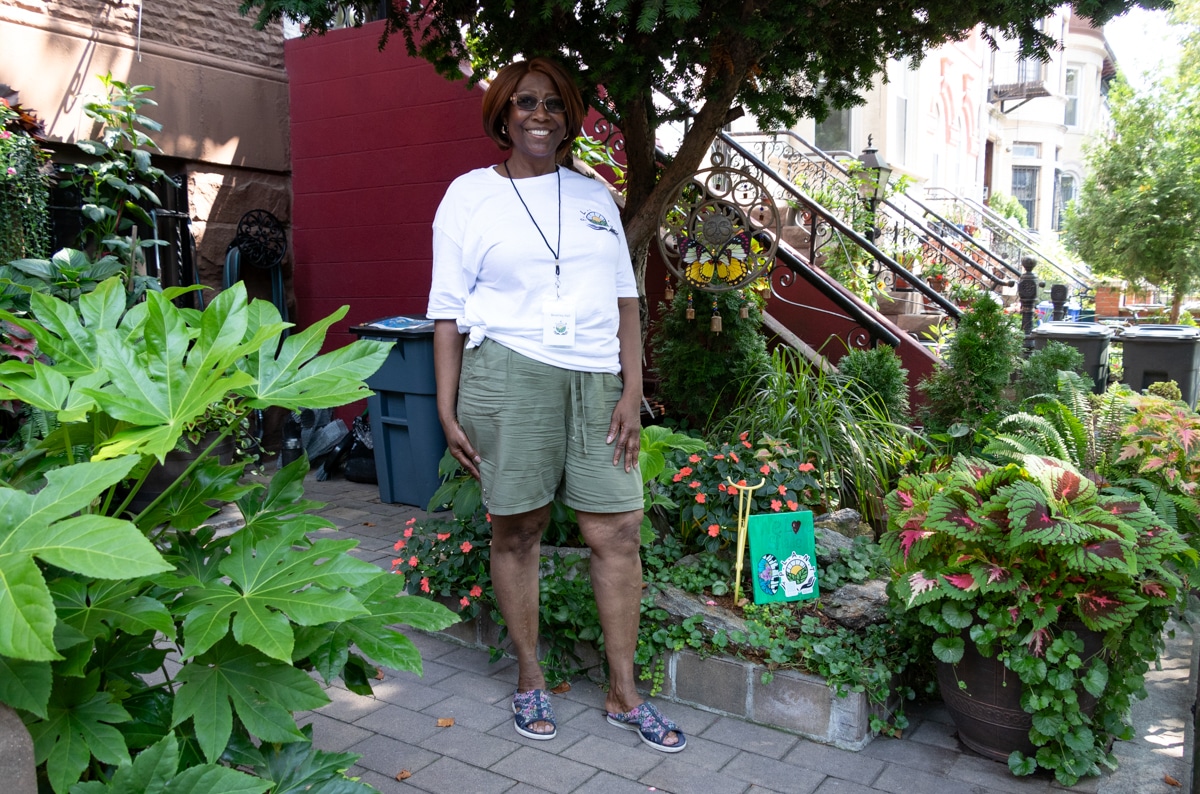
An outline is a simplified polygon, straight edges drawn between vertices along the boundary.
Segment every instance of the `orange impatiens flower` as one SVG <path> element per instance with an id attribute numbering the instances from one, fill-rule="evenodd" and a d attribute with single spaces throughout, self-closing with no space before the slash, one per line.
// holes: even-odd
<path id="1" fill-rule="evenodd" d="M 470 603 L 470 599 L 465 596 L 460 599 L 460 605 L 463 607 L 467 607 Z"/>
<path id="2" fill-rule="evenodd" d="M 461 550 L 464 554 L 468 553 L 473 549 L 472 545 L 469 541 L 465 541 L 460 546 Z"/>
<path id="3" fill-rule="evenodd" d="M 450 538 L 450 533 L 439 533 L 435 536 L 439 542 L 444 542 Z"/>
<path id="4" fill-rule="evenodd" d="M 787 500 L 787 505 L 790 511 L 794 512 L 798 510 L 799 506 L 797 502 L 791 500 Z"/>
<path id="5" fill-rule="evenodd" d="M 420 580 L 420 587 L 422 591 L 430 594 L 431 590 L 428 577 L 425 577 Z"/>
<path id="6" fill-rule="evenodd" d="M 705 493 L 698 493 L 695 498 L 696 502 L 701 504 L 705 503 L 707 498 Z"/>
<path id="7" fill-rule="evenodd" d="M 692 480 L 688 485 L 689 488 L 696 489 L 701 486 L 701 482 L 697 480 Z"/>
<path id="8" fill-rule="evenodd" d="M 782 508 L 782 504 L 779 500 L 773 499 L 770 503 L 771 510 L 775 512 L 779 512 Z"/>
<path id="9" fill-rule="evenodd" d="M 394 550 L 400 551 L 406 546 L 405 541 L 402 539 L 397 541 L 394 545 Z"/>
<path id="10" fill-rule="evenodd" d="M 707 534 L 712 537 L 718 537 L 720 530 L 720 526 L 714 523 L 710 525 L 707 529 Z"/>
<path id="11" fill-rule="evenodd" d="M 470 589 L 469 593 L 471 597 L 477 598 L 481 596 L 483 592 L 481 586 L 475 585 Z"/>
<path id="12" fill-rule="evenodd" d="M 812 463 L 806 462 L 798 465 L 798 470 L 802 472 L 810 472 L 815 470 L 815 467 Z"/>
<path id="13" fill-rule="evenodd" d="M 688 457 L 689 462 L 694 463 L 698 463 L 703 459 L 697 454 L 693 454 Z"/>
<path id="14" fill-rule="evenodd" d="M 408 561 L 409 566 L 414 568 L 418 566 L 419 562 L 418 556 L 413 555 Z"/>

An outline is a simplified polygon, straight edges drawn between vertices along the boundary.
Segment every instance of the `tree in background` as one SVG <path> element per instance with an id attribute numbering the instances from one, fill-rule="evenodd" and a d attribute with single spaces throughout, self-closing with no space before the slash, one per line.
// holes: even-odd
<path id="1" fill-rule="evenodd" d="M 1045 58 L 1056 42 L 1036 25 L 1061 3 L 1057 0 L 963 0 L 953 3 L 856 2 L 833 0 L 822 4 L 789 0 L 446 0 L 384 3 L 387 19 L 382 47 L 393 33 L 402 34 L 410 54 L 427 59 L 446 77 L 459 78 L 464 61 L 473 64 L 472 82 L 485 78 L 500 66 L 521 57 L 552 55 L 571 64 L 581 76 L 586 98 L 623 132 L 627 161 L 627 199 L 622 218 L 636 262 L 658 230 L 657 210 L 673 186 L 700 167 L 717 132 L 743 109 L 755 115 L 763 127 L 792 126 L 799 117 L 825 118 L 829 110 L 862 103 L 859 95 L 892 56 L 919 60 L 926 50 L 966 36 L 981 23 L 988 38 L 1006 36 L 1021 40 L 1026 56 Z M 378 0 L 242 0 L 241 12 L 257 11 L 257 27 L 286 18 L 304 23 L 306 34 L 322 34 L 348 14 L 357 21 L 372 18 L 380 6 Z M 1136 5 L 1165 8 L 1170 0 L 1074 0 L 1075 11 L 1098 25 Z M 655 150 L 656 131 L 662 123 L 690 118 L 690 126 L 675 157 L 661 169 Z M 677 97 L 681 108 L 663 101 L 662 94 Z"/>
<path id="2" fill-rule="evenodd" d="M 1172 14 L 1172 23 L 1184 27 L 1183 52 L 1174 71 L 1160 70 L 1161 77 L 1146 90 L 1136 92 L 1120 77 L 1109 92 L 1113 123 L 1111 134 L 1096 141 L 1088 152 L 1088 172 L 1077 202 L 1068 209 L 1065 242 L 1100 275 L 1115 276 L 1133 283 L 1147 283 L 1171 293 L 1170 322 L 1178 322 L 1183 299 L 1200 284 L 1200 132 L 1200 3 L 1195 0 L 1178 5 Z"/>

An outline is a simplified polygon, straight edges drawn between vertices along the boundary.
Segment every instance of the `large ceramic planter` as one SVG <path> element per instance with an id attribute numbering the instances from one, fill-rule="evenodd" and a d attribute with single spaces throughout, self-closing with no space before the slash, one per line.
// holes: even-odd
<path id="1" fill-rule="evenodd" d="M 1028 756 L 1037 751 L 1029 737 L 1033 717 L 1021 708 L 1022 683 L 1016 673 L 1006 668 L 999 660 L 982 656 L 969 638 L 965 637 L 964 656 L 958 664 L 937 663 L 937 676 L 941 697 L 957 728 L 959 739 L 969 748 L 989 758 L 1004 762 L 1013 751 L 1019 750 Z M 1084 642 L 1083 659 L 1087 660 L 1101 651 L 1103 636 L 1080 625 L 1069 626 Z M 1081 689 L 1077 695 L 1084 713 L 1090 716 L 1095 708 L 1095 698 Z"/>

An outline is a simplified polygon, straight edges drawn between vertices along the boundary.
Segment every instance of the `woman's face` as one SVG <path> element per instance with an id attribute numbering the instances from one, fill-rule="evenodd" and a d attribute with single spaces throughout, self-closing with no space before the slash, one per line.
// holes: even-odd
<path id="1" fill-rule="evenodd" d="M 523 111 L 510 101 L 506 118 L 509 137 L 512 143 L 514 159 L 527 161 L 529 165 L 555 161 L 557 150 L 566 135 L 566 114 L 548 112 L 543 104 L 538 104 L 532 111 Z M 538 72 L 530 72 L 521 79 L 514 92 L 514 97 L 531 96 L 539 100 L 560 96 L 552 80 L 545 74 Z"/>

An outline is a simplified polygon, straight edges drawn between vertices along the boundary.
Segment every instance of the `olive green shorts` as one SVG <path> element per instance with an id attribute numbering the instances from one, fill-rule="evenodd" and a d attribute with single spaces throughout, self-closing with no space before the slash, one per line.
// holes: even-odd
<path id="1" fill-rule="evenodd" d="M 616 513 L 642 509 L 644 499 L 639 468 L 626 472 L 623 461 L 613 466 L 614 447 L 606 442 L 612 414 L 623 388 L 620 377 L 610 373 L 577 372 L 534 361 L 487 338 L 480 346 L 464 350 L 458 397 L 458 420 L 481 457 L 480 469 L 484 506 L 495 515 L 513 515 L 534 510 L 557 498 L 572 509 L 600 513 Z"/>

